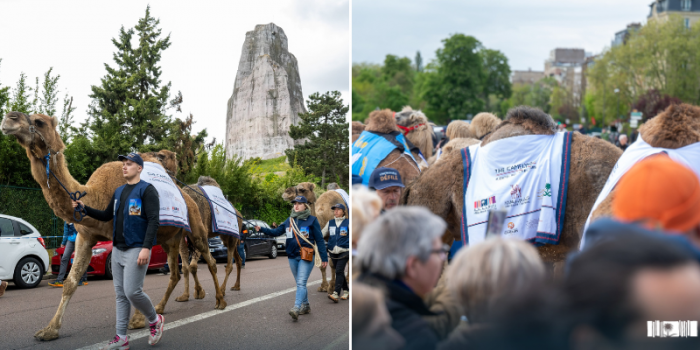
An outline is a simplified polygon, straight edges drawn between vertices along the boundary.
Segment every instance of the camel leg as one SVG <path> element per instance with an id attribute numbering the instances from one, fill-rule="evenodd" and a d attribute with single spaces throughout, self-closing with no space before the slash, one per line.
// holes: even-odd
<path id="1" fill-rule="evenodd" d="M 336 269 L 332 258 L 331 260 L 329 256 L 328 263 L 328 267 L 330 267 L 330 276 L 331 276 L 327 290 L 327 294 L 332 295 L 335 290 L 336 278 Z"/>
<path id="2" fill-rule="evenodd" d="M 208 244 L 206 244 L 206 240 L 195 238 L 193 243 L 197 250 L 201 253 L 207 264 L 210 272 L 212 276 L 216 292 L 216 299 L 217 301 L 215 307 L 217 309 L 224 309 L 227 305 L 222 293 L 218 280 L 217 272 L 217 268 L 214 260 L 209 251 Z M 195 293 L 197 292 L 196 290 L 197 286 L 195 286 Z M 198 282 L 195 276 L 195 282 Z"/>
<path id="3" fill-rule="evenodd" d="M 165 294 L 159 304 L 155 307 L 156 313 L 163 314 L 166 305 L 172 293 L 180 278 L 178 270 L 178 251 L 177 247 L 180 240 L 175 240 L 169 245 L 163 245 L 164 249 L 168 255 L 168 266 L 171 266 L 170 273 L 170 280 Z"/>
<path id="4" fill-rule="evenodd" d="M 74 263 L 68 276 L 64 281 L 62 296 L 58 309 L 48 326 L 36 332 L 34 336 L 36 339 L 45 341 L 56 339 L 60 336 L 58 332 L 61 327 L 62 318 L 71 298 L 77 289 L 78 282 L 88 268 L 92 255 L 92 247 L 98 242 L 94 239 L 85 239 L 82 234 L 78 234 L 75 244 L 75 254 Z"/>
<path id="5" fill-rule="evenodd" d="M 175 299 L 175 301 L 180 302 L 189 301 L 189 275 L 190 271 L 188 257 L 189 259 L 189 250 L 183 235 L 183 237 L 180 242 L 179 249 L 179 254 L 182 261 L 182 265 L 184 284 L 184 290 L 183 294 Z M 169 265 L 178 267 L 176 259 L 175 265 Z M 172 267 L 170 271 L 173 271 Z"/>
<path id="6" fill-rule="evenodd" d="M 231 288 L 231 290 L 236 290 L 236 291 L 240 290 L 240 282 L 242 263 L 242 258 L 239 253 L 237 248 L 240 243 L 240 240 L 236 240 L 236 248 L 234 248 L 234 257 L 236 265 L 237 271 L 237 276 L 235 284 Z"/>
<path id="7" fill-rule="evenodd" d="M 198 269 L 198 263 L 199 259 L 202 255 L 199 251 L 195 251 L 192 255 L 192 258 L 189 264 L 189 269 L 192 275 L 195 284 L 194 289 L 194 295 L 195 299 L 203 299 L 205 296 L 205 292 L 201 286 L 201 283 L 199 282 L 197 273 Z"/>
<path id="8" fill-rule="evenodd" d="M 225 278 L 221 286 L 223 296 L 225 296 L 226 287 L 230 274 L 233 270 L 233 266 L 234 256 L 237 255 L 237 247 L 239 240 L 231 236 L 227 236 L 222 238 L 227 247 L 227 262 Z M 237 283 L 240 284 L 240 278 L 239 276 L 237 279 Z M 240 285 L 237 289 L 231 289 L 234 290 L 240 290 Z M 238 274 L 240 276 L 240 270 Z"/>
<path id="9" fill-rule="evenodd" d="M 327 292 L 329 288 L 326 272 L 326 267 L 319 267 L 320 270 L 322 275 L 322 281 L 321 286 L 318 287 L 317 291 L 322 292 Z"/>

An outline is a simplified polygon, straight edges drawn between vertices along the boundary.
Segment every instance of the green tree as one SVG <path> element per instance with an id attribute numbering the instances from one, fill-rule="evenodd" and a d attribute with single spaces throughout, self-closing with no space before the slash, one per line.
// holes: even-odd
<path id="1" fill-rule="evenodd" d="M 346 121 L 346 116 L 349 109 L 343 102 L 338 91 L 334 91 L 323 94 L 315 93 L 309 96 L 308 105 L 309 112 L 299 115 L 301 122 L 297 125 L 290 126 L 289 134 L 292 139 L 297 140 L 307 139 L 307 142 L 285 151 L 290 164 L 296 162 L 302 167 L 307 174 L 312 174 L 321 178 L 321 188 L 325 187 L 326 183 L 339 180 L 341 184 L 348 185 L 349 133 L 349 125 Z"/>
<path id="2" fill-rule="evenodd" d="M 490 96 L 494 95 L 498 101 L 508 99 L 512 94 L 510 78 L 511 72 L 507 57 L 501 52 L 497 50 L 483 49 L 478 52 L 482 59 L 483 65 L 485 72 L 484 80 L 482 84 L 483 87 L 482 94 L 485 104 L 485 110 L 492 111 L 490 100 Z"/>
<path id="3" fill-rule="evenodd" d="M 431 119 L 437 122 L 445 123 L 451 119 L 465 119 L 468 114 L 475 114 L 483 110 L 484 102 L 482 98 L 483 86 L 485 79 L 485 72 L 482 58 L 479 52 L 481 44 L 476 38 L 462 34 L 455 34 L 449 38 L 442 41 L 444 46 L 436 51 L 436 63 L 427 65 L 425 71 L 427 75 L 423 95 L 433 113 Z"/>
<path id="4" fill-rule="evenodd" d="M 169 103 L 171 83 L 162 84 L 160 77 L 162 73 L 159 64 L 162 52 L 170 46 L 170 36 L 160 39 L 161 31 L 158 27 L 159 21 L 150 15 L 150 5 L 146 10 L 145 15 L 133 29 L 126 30 L 122 26 L 118 38 L 111 40 L 117 49 L 113 56 L 115 67 L 105 64 L 107 73 L 101 80 L 100 86 L 93 86 L 90 97 L 94 99 L 88 111 L 92 119 L 89 127 L 95 148 L 99 154 L 95 161 L 99 163 L 116 159 L 117 154 L 134 151 L 154 151 L 169 146 L 165 141 L 173 130 L 173 122 L 170 115 L 166 114 L 167 110 L 177 106 L 177 97 Z M 136 35 L 138 46 L 132 48 L 132 38 Z"/>
<path id="5" fill-rule="evenodd" d="M 415 60 L 415 64 L 416 68 L 415 68 L 417 72 L 421 72 L 423 69 L 423 62 L 422 57 L 420 51 L 417 51 L 416 53 Z"/>
<path id="6" fill-rule="evenodd" d="M 25 149 L 18 144 L 15 137 L 11 135 L 4 135 L 0 133 L 0 169 L 0 184 L 30 187 L 38 187 L 31 174 L 30 165 Z M 16 111 L 28 114 L 32 114 L 30 95 L 31 88 L 26 83 L 26 75 L 22 72 L 18 81 L 10 96 L 9 87 L 0 87 L 0 106 L 7 106 L 5 113 L 12 111 Z"/>

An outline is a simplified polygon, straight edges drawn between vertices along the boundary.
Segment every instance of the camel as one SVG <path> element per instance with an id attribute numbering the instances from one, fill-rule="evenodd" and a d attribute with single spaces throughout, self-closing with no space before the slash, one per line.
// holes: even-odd
<path id="1" fill-rule="evenodd" d="M 361 122 L 357 121 L 353 121 L 352 124 L 352 142 L 354 143 L 359 136 L 365 129 L 365 125 Z"/>
<path id="2" fill-rule="evenodd" d="M 324 228 L 329 221 L 334 219 L 334 212 L 331 208 L 334 204 L 339 203 L 346 205 L 346 213 L 348 213 L 347 206 L 350 205 L 345 203 L 341 195 L 337 192 L 333 190 L 329 190 L 318 197 L 318 199 L 315 204 L 315 215 L 319 222 L 320 227 Z M 326 269 L 320 267 L 322 274 L 322 284 L 317 291 L 326 291 L 330 294 L 333 294 L 335 283 L 336 268 L 331 258 L 329 260 L 329 266 L 331 270 L 330 276 L 331 274 L 330 282 L 326 282 Z M 320 288 L 325 284 L 325 289 Z"/>
<path id="3" fill-rule="evenodd" d="M 494 131 L 501 123 L 501 119 L 490 113 L 483 112 L 477 114 L 472 120 L 470 124 L 470 129 L 472 134 L 474 138 L 481 140 L 487 135 Z"/>
<path id="4" fill-rule="evenodd" d="M 562 263 L 569 251 L 577 249 L 585 222 L 590 211 L 622 151 L 610 143 L 600 139 L 582 135 L 576 132 L 572 138 L 569 185 L 566 203 L 564 228 L 558 244 L 538 247 L 539 252 L 545 262 L 554 265 L 555 274 L 561 273 Z M 461 152 L 451 152 L 424 172 L 416 180 L 404 189 L 401 200 L 403 205 L 423 205 L 448 223 L 448 229 L 442 241 L 460 240 L 460 220 L 464 203 L 463 192 L 463 168 Z M 551 135 L 556 132 L 556 125 L 551 118 L 538 109 L 526 107 L 516 107 L 509 111 L 506 120 L 482 140 L 482 145 L 509 137 L 538 134 Z"/>
<path id="5" fill-rule="evenodd" d="M 459 120 L 451 122 L 447 128 L 446 134 L 450 141 L 441 148 L 441 157 L 456 149 L 458 150 L 472 145 L 479 142 L 485 136 L 492 132 L 502 121 L 494 115 L 489 113 L 478 113 L 473 119 L 471 123 Z M 428 160 L 428 164 L 431 165 L 438 161 L 437 157 L 433 156 Z"/>
<path id="6" fill-rule="evenodd" d="M 409 141 L 414 145 L 418 147 L 426 160 L 433 155 L 433 130 L 426 116 L 420 110 L 415 111 L 409 106 L 405 106 L 402 111 L 395 114 L 396 123 Z"/>
<path id="7" fill-rule="evenodd" d="M 327 186 L 327 191 L 335 190 L 337 189 L 341 189 L 339 185 L 337 183 L 333 182 L 334 183 L 329 183 Z"/>
<path id="8" fill-rule="evenodd" d="M 408 184 L 420 175 L 421 170 L 411 158 L 396 148 L 380 162 L 376 167 L 387 167 L 395 169 L 399 172 L 404 185 Z M 388 134 L 394 132 L 399 132 L 394 119 L 393 114 L 389 109 L 374 111 L 370 113 L 365 130 L 380 133 L 384 133 Z M 415 159 L 420 162 L 420 157 L 414 152 Z"/>
<path id="9" fill-rule="evenodd" d="M 42 340 L 50 340 L 58 338 L 63 316 L 70 300 L 77 287 L 78 280 L 87 269 L 91 256 L 92 248 L 98 241 L 112 240 L 112 222 L 103 222 L 87 217 L 78 222 L 72 217 L 74 213 L 69 196 L 56 179 L 57 177 L 70 192 L 87 192 L 81 200 L 87 205 L 94 208 L 106 208 L 115 190 L 126 182 L 121 173 L 122 162 L 106 163 L 96 170 L 85 185 L 80 184 L 69 174 L 63 153 L 65 147 L 56 129 L 58 122 L 57 118 L 41 114 L 28 115 L 18 112 L 10 112 L 5 116 L 0 127 L 4 135 L 14 135 L 21 146 L 25 148 L 31 165 L 32 176 L 41 186 L 45 199 L 56 215 L 67 222 L 74 223 L 79 234 L 76 240 L 76 250 L 73 267 L 65 281 L 61 301 L 57 311 L 47 327 L 35 333 L 35 338 Z M 203 253 L 215 283 L 217 309 L 224 309 L 227 304 L 219 287 L 216 272 L 216 265 L 209 252 L 206 240 L 206 232 L 195 203 L 187 194 L 183 193 L 188 209 L 188 215 L 192 233 L 187 232 L 181 228 L 166 226 L 158 227 L 157 240 L 167 253 L 170 266 L 177 266 L 177 247 L 184 232 L 189 236 L 196 249 Z M 178 269 L 171 269 L 171 276 L 166 294 L 156 308 L 157 313 L 162 313 L 169 297 L 179 278 Z M 44 155 L 49 155 L 49 166 L 56 178 L 50 177 L 47 184 L 46 166 L 43 162 Z M 160 162 L 156 157 L 145 155 L 144 161 Z M 135 314 L 131 321 L 132 324 L 143 322 Z"/>
<path id="10" fill-rule="evenodd" d="M 209 203 L 198 186 L 210 186 L 221 187 L 216 180 L 207 176 L 200 176 L 197 183 L 189 185 L 183 188 L 183 192 L 188 194 L 195 202 L 197 205 L 205 227 L 208 233 L 208 238 L 219 236 L 227 248 L 227 258 L 226 275 L 221 287 L 222 292 L 225 296 L 227 282 L 233 269 L 234 258 L 237 270 L 237 276 L 235 284 L 231 288 L 231 290 L 240 290 L 240 279 L 242 262 L 242 258 L 239 254 L 237 249 L 240 243 L 240 239 L 230 235 L 213 232 L 211 207 Z M 189 300 L 189 270 L 196 271 L 200 253 L 194 252 L 189 265 L 189 269 L 183 269 L 183 275 L 185 287 L 182 295 L 175 300 L 180 302 Z M 187 247 L 185 242 L 180 244 L 182 260 L 186 262 L 187 256 Z M 197 299 L 198 294 L 198 290 L 202 290 L 197 276 L 194 272 L 193 276 L 195 283 L 195 296 Z M 240 216 L 237 218 L 240 234 L 243 230 L 243 221 Z"/>
<path id="11" fill-rule="evenodd" d="M 441 154 L 439 160 L 436 155 L 432 156 L 428 161 L 429 166 L 433 165 L 437 162 L 443 160 L 445 156 L 455 150 L 459 150 L 481 142 L 477 139 L 473 138 L 453 138 L 446 144 L 441 148 Z"/>
<path id="12" fill-rule="evenodd" d="M 457 138 L 477 138 L 472 131 L 469 122 L 461 120 L 456 120 L 449 123 L 446 129 L 445 134 L 446 137 L 451 140 Z"/>
<path id="13" fill-rule="evenodd" d="M 676 105 L 671 105 L 665 110 L 653 118 L 644 123 L 639 129 L 639 136 L 652 147 L 675 149 L 681 148 L 700 141 L 700 107 L 694 106 L 687 104 L 680 104 Z M 594 211 L 591 215 L 591 222 L 602 217 L 607 217 L 612 216 L 612 205 L 617 189 L 613 189 Z"/>

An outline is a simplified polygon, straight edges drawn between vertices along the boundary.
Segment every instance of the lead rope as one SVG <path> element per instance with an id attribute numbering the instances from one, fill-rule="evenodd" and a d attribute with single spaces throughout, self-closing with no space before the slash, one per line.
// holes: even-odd
<path id="1" fill-rule="evenodd" d="M 320 267 L 322 263 L 322 260 L 320 256 L 318 248 L 316 244 L 312 244 L 304 235 L 300 234 L 300 231 L 294 219 L 290 217 L 290 221 L 292 224 L 292 228 L 295 232 L 297 236 L 302 238 L 306 243 L 310 245 L 314 248 L 315 256 L 314 263 L 315 267 Z M 301 245 L 300 248 L 301 250 Z"/>
<path id="2" fill-rule="evenodd" d="M 80 191 L 70 192 L 62 183 L 55 174 L 49 167 L 50 161 L 50 150 L 49 154 L 40 159 L 44 164 L 45 162 L 47 177 L 47 187 L 49 182 L 49 175 L 53 176 L 59 184 L 69 196 L 72 201 L 78 201 L 87 194 L 84 190 L 82 193 Z M 79 204 L 74 210 L 73 217 L 77 224 L 86 216 L 85 206 Z"/>

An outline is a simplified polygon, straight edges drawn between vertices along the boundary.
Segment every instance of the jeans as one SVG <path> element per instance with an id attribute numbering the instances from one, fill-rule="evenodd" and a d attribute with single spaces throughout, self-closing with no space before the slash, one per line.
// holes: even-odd
<path id="1" fill-rule="evenodd" d="M 297 288 L 296 293 L 295 302 L 294 307 L 301 307 L 302 304 L 309 304 L 308 298 L 307 287 L 307 282 L 311 272 L 314 266 L 314 262 L 305 261 L 298 257 L 295 259 L 288 259 L 291 270 L 295 279 Z"/>
<path id="2" fill-rule="evenodd" d="M 57 277 L 57 281 L 63 281 L 65 277 L 67 270 L 68 264 L 70 260 L 71 256 L 75 249 L 75 242 L 67 241 L 66 243 L 64 252 L 61 259 L 61 263 L 59 273 Z M 81 280 L 87 280 L 87 268 Z"/>
<path id="3" fill-rule="evenodd" d="M 239 255 L 242 259 L 242 266 L 245 266 L 245 261 L 246 259 L 244 247 L 244 243 L 242 241 L 238 246 L 237 248 Z"/>
<path id="4" fill-rule="evenodd" d="M 345 258 L 338 259 L 332 258 L 335 265 L 336 272 L 335 287 L 334 291 L 341 295 L 342 290 L 349 290 L 349 289 L 345 275 L 345 269 L 349 260 L 349 252 L 344 254 Z"/>

